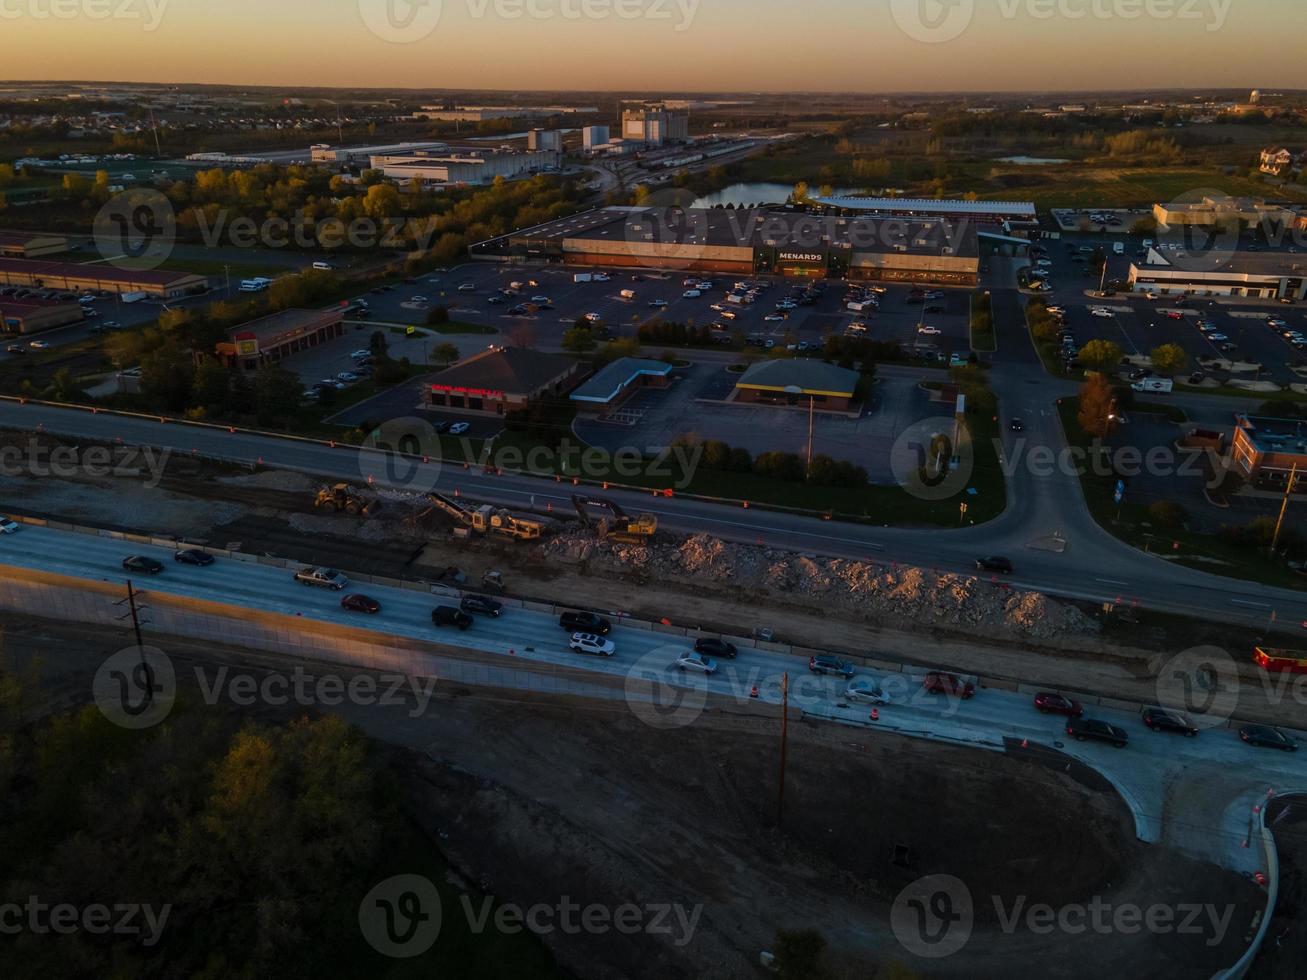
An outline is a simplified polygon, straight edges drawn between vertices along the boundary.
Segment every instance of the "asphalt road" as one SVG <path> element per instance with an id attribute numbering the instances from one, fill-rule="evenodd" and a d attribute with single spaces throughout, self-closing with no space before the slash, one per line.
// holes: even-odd
<path id="1" fill-rule="evenodd" d="M 430 609 L 451 600 L 381 586 L 348 587 L 342 592 L 297 584 L 287 570 L 220 559 L 204 568 L 176 564 L 168 550 L 31 526 L 0 539 L 0 563 L 87 579 L 124 583 L 129 576 L 119 565 L 126 554 L 145 554 L 166 564 L 161 574 L 130 576 L 139 590 L 197 598 L 426 640 L 435 639 L 492 654 L 597 671 L 656 684 L 658 708 L 641 693 L 623 694 L 633 712 L 648 722 L 656 710 L 662 724 L 690 725 L 703 706 L 705 692 L 745 700 L 756 685 L 759 699 L 779 703 L 781 675 L 790 673 L 790 701 L 808 714 L 841 723 L 994 748 L 1013 738 L 1057 747 L 1101 771 L 1117 786 L 1135 814 L 1138 835 L 1145 840 L 1166 840 L 1202 857 L 1248 871 L 1257 867 L 1257 850 L 1241 848 L 1243 802 L 1260 799 L 1269 785 L 1282 791 L 1307 784 L 1307 752 L 1288 754 L 1245 746 L 1231 729 L 1211 728 L 1193 739 L 1148 731 L 1132 713 L 1094 707 L 1089 714 L 1126 728 L 1132 740 L 1125 750 L 1066 738 L 1062 718 L 1037 714 L 1026 695 L 983 689 L 969 700 L 926 694 L 914 676 L 868 672 L 854 677 L 880 686 L 889 699 L 873 723 L 866 705 L 850 704 L 844 696 L 847 683 L 842 677 L 813 675 L 793 656 L 743 648 L 736 660 L 723 660 L 713 677 L 683 672 L 672 666 L 689 641 L 618 625 L 610 635 L 617 648 L 612 659 L 573 654 L 567 647 L 568 635 L 551 615 L 508 608 L 497 618 L 478 616 L 467 632 L 431 626 Z M 1177 787 L 1210 784 L 1221 789 L 1213 810 L 1194 811 L 1167 805 Z M 382 604 L 376 616 L 342 611 L 339 598 L 354 591 L 365 592 Z"/>

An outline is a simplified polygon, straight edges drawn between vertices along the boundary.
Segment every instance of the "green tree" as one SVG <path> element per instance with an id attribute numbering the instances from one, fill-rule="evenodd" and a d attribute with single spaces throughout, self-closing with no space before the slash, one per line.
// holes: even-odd
<path id="1" fill-rule="evenodd" d="M 1153 350 L 1150 355 L 1151 362 L 1155 370 L 1164 375 L 1175 375 L 1186 371 L 1190 360 L 1185 350 L 1178 344 L 1171 343 L 1161 345 Z"/>
<path id="2" fill-rule="evenodd" d="M 460 354 L 459 348 L 453 343 L 446 341 L 437 345 L 432 352 L 433 359 L 436 363 L 447 364 L 452 363 L 458 359 Z"/>
<path id="3" fill-rule="evenodd" d="M 826 941 L 819 931 L 812 929 L 786 930 L 778 930 L 773 949 L 777 976 L 783 980 L 823 980 L 830 975 L 825 959 Z"/>
<path id="4" fill-rule="evenodd" d="M 564 334 L 561 343 L 562 349 L 570 353 L 585 354 L 595 349 L 598 343 L 591 328 L 587 326 L 575 325 L 567 330 Z"/>
<path id="5" fill-rule="evenodd" d="M 142 355 L 140 359 L 142 392 L 168 411 L 179 412 L 189 408 L 195 367 L 188 351 L 168 340 Z"/>
<path id="6" fill-rule="evenodd" d="M 1089 370 L 1106 373 L 1118 368 L 1124 358 L 1124 353 L 1121 347 L 1114 342 L 1100 339 L 1094 339 L 1085 344 L 1080 350 L 1079 359 L 1080 364 Z"/>
<path id="7" fill-rule="evenodd" d="M 298 376 L 277 364 L 266 363 L 258 369 L 253 380 L 254 409 L 260 423 L 266 425 L 273 425 L 291 418 L 299 409 L 302 403 L 303 391 Z"/>
<path id="8" fill-rule="evenodd" d="M 192 401 L 197 405 L 216 410 L 220 410 L 227 405 L 231 386 L 231 372 L 220 362 L 212 358 L 206 358 L 196 367 L 193 383 Z"/>

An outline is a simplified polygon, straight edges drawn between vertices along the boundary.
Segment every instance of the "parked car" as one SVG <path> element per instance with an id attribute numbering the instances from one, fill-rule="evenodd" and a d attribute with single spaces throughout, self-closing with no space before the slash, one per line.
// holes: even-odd
<path id="1" fill-rule="evenodd" d="M 431 616 L 433 624 L 438 627 L 453 625 L 461 631 L 465 631 L 473 625 L 473 618 L 462 610 L 448 606 L 439 606 L 432 610 Z"/>
<path id="2" fill-rule="evenodd" d="M 1083 713 L 1083 707 L 1080 702 L 1057 693 L 1041 692 L 1034 697 L 1034 705 L 1039 712 L 1047 714 L 1059 714 L 1074 718 L 1080 717 Z"/>
<path id="3" fill-rule="evenodd" d="M 461 435 L 469 431 L 470 427 L 470 424 L 466 422 L 458 422 L 451 425 L 449 430 L 449 434 L 454 435 Z"/>
<path id="4" fill-rule="evenodd" d="M 697 652 L 690 651 L 680 655 L 674 663 L 677 668 L 683 671 L 692 670 L 708 675 L 716 673 L 718 669 L 716 661 Z"/>
<path id="5" fill-rule="evenodd" d="M 999 556 L 990 556 L 977 559 L 975 563 L 977 570 L 1005 574 L 1011 574 L 1013 571 L 1013 565 L 1009 558 Z"/>
<path id="6" fill-rule="evenodd" d="M 695 641 L 694 648 L 696 652 L 715 657 L 722 657 L 728 659 L 734 659 L 738 652 L 734 645 L 726 641 L 716 638 L 701 638 Z"/>
<path id="7" fill-rule="evenodd" d="M 1141 713 L 1143 723 L 1152 730 L 1179 733 L 1191 737 L 1196 736 L 1199 730 L 1186 716 L 1179 712 L 1159 707 L 1145 707 Z"/>
<path id="8" fill-rule="evenodd" d="M 574 652 L 595 656 L 612 657 L 615 652 L 615 644 L 599 635 L 584 633 L 574 633 L 570 639 L 568 648 Z"/>
<path id="9" fill-rule="evenodd" d="M 882 705 L 888 703 L 888 699 L 880 687 L 869 681 L 862 680 L 854 682 L 847 687 L 844 693 L 844 698 L 848 701 L 855 703 L 877 705 Z"/>
<path id="10" fill-rule="evenodd" d="M 340 605 L 344 609 L 348 611 L 361 612 L 371 614 L 377 614 L 380 610 L 380 603 L 376 600 L 363 594 L 351 594 L 342 598 Z"/>
<path id="11" fill-rule="evenodd" d="M 1125 730 L 1104 721 L 1080 717 L 1070 719 L 1066 726 L 1066 733 L 1079 741 L 1092 740 L 1107 742 L 1119 748 L 1125 746 L 1129 740 L 1128 734 Z"/>
<path id="12" fill-rule="evenodd" d="M 1009 426 L 1010 431 L 1018 433 L 1024 431 L 1024 425 L 1021 419 L 1018 418 L 1010 419 Z"/>
<path id="13" fill-rule="evenodd" d="M 560 615 L 559 626 L 572 632 L 579 632 L 602 635 L 606 635 L 612 630 L 612 625 L 608 619 L 591 612 L 565 612 Z"/>
<path id="14" fill-rule="evenodd" d="M 476 286 L 471 283 L 463 283 L 458 286 L 458 292 L 470 293 L 476 291 Z"/>
<path id="15" fill-rule="evenodd" d="M 934 694 L 942 694 L 966 700 L 974 696 L 975 688 L 972 682 L 963 680 L 952 673 L 935 671 L 926 674 L 923 680 L 923 688 L 926 692 Z"/>
<path id="16" fill-rule="evenodd" d="M 163 571 L 164 567 L 162 563 L 152 558 L 141 556 L 130 556 L 123 559 L 121 563 L 123 569 L 129 572 L 154 575 Z"/>
<path id="17" fill-rule="evenodd" d="M 0 515 L 0 534 L 12 534 L 17 532 L 22 526 L 6 516 Z"/>
<path id="18" fill-rule="evenodd" d="M 826 675 L 835 675 L 850 679 L 854 673 L 853 667 L 848 663 L 836 657 L 827 655 L 810 656 L 809 663 L 809 669 L 812 673 Z"/>
<path id="19" fill-rule="evenodd" d="M 467 613 L 474 613 L 496 618 L 501 614 L 503 604 L 497 600 L 486 596 L 478 595 L 467 595 L 460 601 L 460 609 Z"/>
<path id="20" fill-rule="evenodd" d="M 343 590 L 349 583 L 348 578 L 335 569 L 308 566 L 301 569 L 295 573 L 294 580 L 306 585 L 331 588 L 337 591 Z"/>
<path id="21" fill-rule="evenodd" d="M 177 551 L 174 555 L 175 562 L 202 567 L 209 566 L 215 563 L 214 557 L 208 553 L 198 549 L 185 549 Z"/>
<path id="22" fill-rule="evenodd" d="M 1250 724 L 1243 726 L 1239 729 L 1239 736 L 1242 741 L 1253 746 L 1279 749 L 1283 751 L 1296 751 L 1298 746 L 1296 741 L 1279 729 L 1271 726 Z"/>

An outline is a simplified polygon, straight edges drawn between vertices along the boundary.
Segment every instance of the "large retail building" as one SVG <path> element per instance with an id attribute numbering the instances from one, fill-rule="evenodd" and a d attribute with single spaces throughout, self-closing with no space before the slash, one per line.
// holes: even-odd
<path id="1" fill-rule="evenodd" d="M 528 259 L 586 267 L 635 267 L 731 274 L 896 281 L 975 286 L 980 268 L 977 223 L 951 219 L 847 217 L 811 214 L 791 209 L 688 209 L 604 207 L 529 228 L 473 246 L 472 257 L 488 259 Z"/>

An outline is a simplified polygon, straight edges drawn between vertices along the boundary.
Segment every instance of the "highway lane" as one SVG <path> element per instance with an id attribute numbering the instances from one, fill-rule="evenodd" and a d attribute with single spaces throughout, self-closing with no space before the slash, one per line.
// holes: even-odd
<path id="1" fill-rule="evenodd" d="M 1254 859 L 1237 838 L 1241 802 L 1260 798 L 1267 788 L 1307 787 L 1307 751 L 1291 754 L 1248 748 L 1231 729 L 1214 728 L 1193 739 L 1150 732 L 1130 712 L 1093 708 L 1090 713 L 1127 729 L 1132 739 L 1126 750 L 1066 739 L 1062 718 L 1037 714 L 1028 696 L 983 688 L 969 701 L 927 694 L 916 676 L 869 671 L 854 676 L 880 686 L 889 700 L 872 721 L 869 706 L 847 702 L 844 678 L 812 675 L 803 661 L 787 655 L 745 648 L 710 678 L 673 669 L 675 655 L 689 648 L 689 640 L 620 625 L 610 634 L 618 650 L 613 658 L 587 657 L 567 650 L 568 635 L 549 614 L 506 608 L 498 619 L 478 616 L 468 632 L 431 626 L 430 609 L 450 599 L 401 589 L 359 584 L 340 592 L 297 584 L 288 570 L 222 559 L 205 568 L 174 564 L 170 550 L 28 525 L 14 535 L 0 536 L 0 563 L 98 581 L 126 582 L 120 562 L 127 554 L 144 554 L 166 563 L 162 574 L 131 576 L 138 589 L 166 593 L 460 646 L 503 657 L 506 666 L 521 660 L 569 666 L 645 683 L 626 688 L 625 701 L 638 718 L 663 727 L 692 724 L 705 705 L 706 693 L 745 699 L 779 703 L 782 674 L 790 673 L 789 701 L 813 716 L 844 724 L 998 749 L 1006 738 L 1055 747 L 1105 773 L 1132 804 L 1143 839 L 1178 841 L 1194 854 L 1243 869 Z M 358 590 L 380 601 L 382 609 L 376 616 L 345 612 L 338 606 L 341 596 Z M 1213 788 L 1201 813 L 1166 804 L 1176 792 L 1206 785 Z"/>
<path id="2" fill-rule="evenodd" d="M 1008 584 L 1094 602 L 1119 599 L 1157 609 L 1216 621 L 1263 625 L 1274 611 L 1281 623 L 1307 622 L 1307 595 L 1220 577 L 1177 566 L 1138 551 L 1100 531 L 1088 515 L 1078 490 L 1061 477 L 1027 500 L 1025 469 L 1017 468 L 1014 494 L 1020 505 L 990 524 L 953 530 L 890 528 L 831 522 L 772 511 L 626 491 L 611 492 L 628 510 L 654 512 L 666 529 L 690 533 L 706 531 L 729 540 L 852 559 L 911 564 L 943 571 L 973 572 L 976 556 L 1004 552 L 1014 559 L 1016 573 Z M 0 426 L 124 444 L 161 447 L 180 454 L 198 453 L 232 461 L 297 470 L 333 479 L 371 481 L 380 486 L 423 492 L 434 489 L 518 508 L 532 507 L 571 514 L 571 486 L 540 477 L 484 474 L 478 467 L 396 460 L 379 452 L 160 421 L 0 400 Z M 1031 547 L 1055 533 L 1069 541 L 1061 554 Z M 1039 439 L 1051 439 L 1056 419 L 1044 418 Z M 1061 511 L 1048 510 L 1060 501 Z"/>

